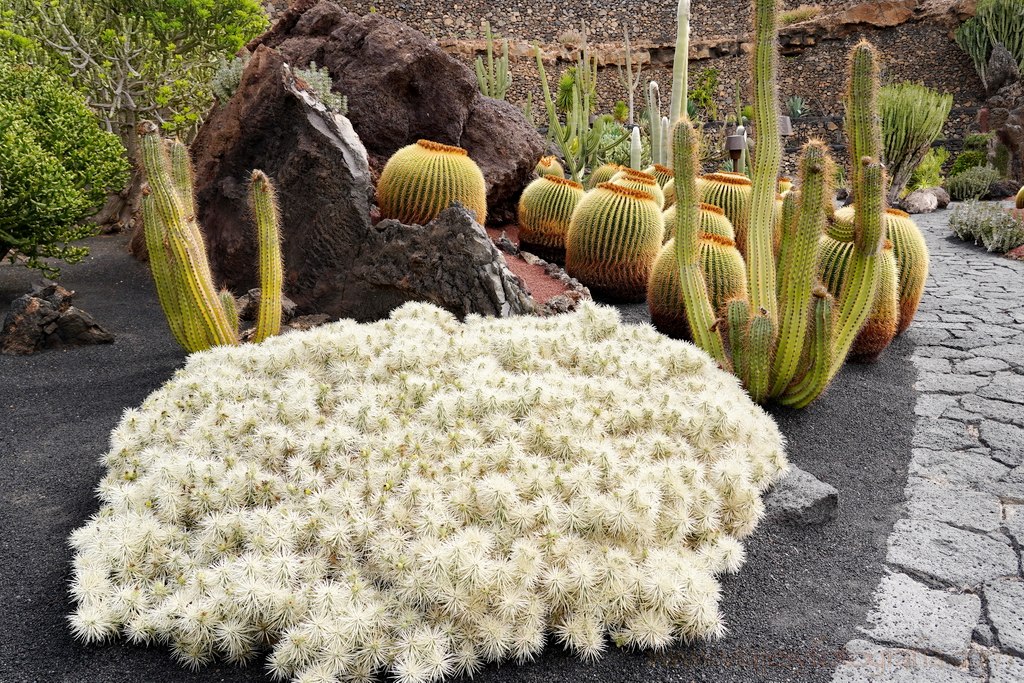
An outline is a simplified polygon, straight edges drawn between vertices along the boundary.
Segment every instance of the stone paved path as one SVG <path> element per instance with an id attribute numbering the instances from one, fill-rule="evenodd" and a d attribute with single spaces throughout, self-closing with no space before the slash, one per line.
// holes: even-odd
<path id="1" fill-rule="evenodd" d="M 848 643 L 849 659 L 834 672 L 833 683 L 981 683 L 1024 682 L 1024 583 L 1021 564 L 1024 541 L 1024 265 L 948 238 L 948 211 L 917 218 L 929 244 L 932 267 L 926 294 L 910 334 L 917 347 L 912 358 L 918 370 L 915 435 L 907 487 L 907 515 L 897 522 L 888 540 L 888 573 L 879 586 L 863 639 Z"/>

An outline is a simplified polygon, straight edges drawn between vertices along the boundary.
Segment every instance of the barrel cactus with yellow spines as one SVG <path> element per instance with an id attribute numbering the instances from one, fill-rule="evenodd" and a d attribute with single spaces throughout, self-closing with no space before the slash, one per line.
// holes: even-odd
<path id="1" fill-rule="evenodd" d="M 590 190 L 605 182 L 609 182 L 615 175 L 626 167 L 617 164 L 607 163 L 595 168 L 587 179 L 586 185 L 586 189 Z"/>
<path id="2" fill-rule="evenodd" d="M 486 185 L 482 171 L 463 148 L 424 140 L 420 140 L 395 152 L 385 165 L 378 182 L 377 195 L 382 217 L 395 219 L 403 223 L 423 225 L 429 222 L 457 201 L 474 214 L 478 223 L 484 224 L 487 216 Z"/>
<path id="3" fill-rule="evenodd" d="M 663 191 L 665 198 L 664 208 L 667 209 L 674 205 L 676 200 L 675 193 L 675 185 L 674 179 L 668 181 L 663 187 Z"/>
<path id="4" fill-rule="evenodd" d="M 565 240 L 572 214 L 585 193 L 582 185 L 571 180 L 547 174 L 531 182 L 521 196 L 518 208 L 519 235 L 521 248 L 546 260 L 564 264 L 565 254 Z"/>
<path id="5" fill-rule="evenodd" d="M 609 182 L 650 194 L 660 210 L 665 209 L 665 195 L 655 176 L 647 173 L 629 168 L 624 168 L 613 176 Z"/>
<path id="6" fill-rule="evenodd" d="M 545 155 L 539 160 L 535 168 L 535 172 L 539 177 L 550 176 L 565 178 L 564 169 L 558 158 L 552 155 Z"/>
<path id="7" fill-rule="evenodd" d="M 731 225 L 720 208 L 705 204 L 700 206 L 701 233 L 699 237 L 700 263 L 712 307 L 717 314 L 724 315 L 729 300 L 747 298 L 745 268 L 743 259 L 732 238 L 734 233 Z M 659 252 L 649 280 L 647 300 L 652 322 L 660 332 L 674 338 L 691 339 L 687 326 L 674 239 L 669 239 Z M 675 232 L 675 206 L 663 213 L 667 234 Z"/>
<path id="8" fill-rule="evenodd" d="M 752 182 L 747 176 L 729 172 L 720 172 L 703 175 L 697 181 L 700 202 L 720 207 L 733 225 L 738 246 L 743 249 L 745 238 L 746 226 L 749 216 L 752 193 Z M 677 185 L 673 185 L 674 196 L 678 193 Z"/>
<path id="9" fill-rule="evenodd" d="M 1016 195 L 1015 200 L 1015 208 L 1020 210 L 1024 210 L 1024 187 L 1021 187 Z"/>
<path id="10" fill-rule="evenodd" d="M 674 177 L 674 173 L 672 168 L 661 164 L 654 164 L 644 169 L 644 172 L 655 177 L 662 188 L 665 188 L 667 184 L 673 181 Z"/>
<path id="11" fill-rule="evenodd" d="M 650 272 L 661 245 L 663 227 L 661 213 L 651 194 L 612 183 L 602 183 L 583 197 L 573 213 L 566 239 L 566 271 L 585 285 L 595 294 L 614 301 L 627 302 L 644 302 Z"/>
<path id="12" fill-rule="evenodd" d="M 790 191 L 793 187 L 793 182 L 791 178 L 783 176 L 778 179 L 778 194 L 784 194 Z"/>

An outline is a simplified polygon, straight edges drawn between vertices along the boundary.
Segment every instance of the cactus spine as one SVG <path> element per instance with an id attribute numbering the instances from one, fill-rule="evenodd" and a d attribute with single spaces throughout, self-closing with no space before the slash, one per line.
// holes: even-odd
<path id="1" fill-rule="evenodd" d="M 404 223 L 424 225 L 457 201 L 475 214 L 477 222 L 482 225 L 486 222 L 487 209 L 485 180 L 480 169 L 464 149 L 420 139 L 417 143 L 399 149 L 386 163 L 378 183 L 377 194 L 382 217 L 396 219 Z"/>
<path id="2" fill-rule="evenodd" d="M 190 353 L 221 345 L 239 344 L 237 308 L 233 296 L 227 291 L 217 292 L 212 278 L 201 229 L 195 217 L 191 167 L 186 148 L 179 142 L 172 143 L 170 150 L 165 147 L 154 124 L 145 121 L 139 128 L 146 181 L 143 204 L 143 227 L 158 297 L 176 341 Z M 261 289 L 261 307 L 257 328 L 257 341 L 279 331 L 283 280 L 277 210 L 272 184 L 262 172 L 254 171 L 250 189 L 250 196 L 258 227 Z M 276 314 L 262 307 L 276 305 Z"/>
<path id="3" fill-rule="evenodd" d="M 528 185 L 521 196 L 518 209 L 521 247 L 547 260 L 562 263 L 565 257 L 565 239 L 571 216 L 577 205 L 584 195 L 583 187 L 574 181 L 549 175 L 539 178 Z"/>
<path id="4" fill-rule="evenodd" d="M 611 183 L 603 183 L 583 197 L 573 213 L 566 239 L 566 270 L 596 293 L 620 301 L 644 301 L 650 272 L 660 247 L 663 228 L 661 212 L 650 194 Z"/>

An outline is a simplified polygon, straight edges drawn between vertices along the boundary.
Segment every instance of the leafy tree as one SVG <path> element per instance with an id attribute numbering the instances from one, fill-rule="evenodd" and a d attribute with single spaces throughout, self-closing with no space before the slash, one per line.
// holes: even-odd
<path id="1" fill-rule="evenodd" d="M 213 100 L 208 84 L 222 56 L 231 55 L 267 27 L 267 18 L 259 0 L 0 0 L 0 28 L 30 39 L 46 51 L 50 60 L 61 64 L 72 84 L 85 94 L 88 104 L 96 111 L 107 130 L 119 135 L 136 170 L 140 168 L 137 126 L 142 120 L 158 120 L 167 133 L 190 137 Z M 122 222 L 134 212 L 142 177 L 136 172 L 133 188 L 117 211 Z"/>
<path id="2" fill-rule="evenodd" d="M 128 179 L 128 165 L 118 138 L 101 129 L 81 94 L 45 69 L 0 59 L 0 257 L 11 249 L 28 257 L 28 265 L 53 272 L 41 259 L 48 257 L 73 262 L 86 254 L 85 249 L 68 244 L 91 234 L 94 228 L 84 222 L 103 204 L 108 192 L 124 186 Z"/>

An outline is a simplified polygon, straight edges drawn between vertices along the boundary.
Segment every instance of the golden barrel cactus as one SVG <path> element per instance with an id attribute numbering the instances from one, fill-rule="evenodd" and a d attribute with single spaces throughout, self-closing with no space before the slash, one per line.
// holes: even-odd
<path id="1" fill-rule="evenodd" d="M 535 173 L 541 177 L 550 175 L 555 177 L 564 178 L 564 169 L 557 157 L 550 155 L 541 157 L 535 168 Z"/>
<path id="2" fill-rule="evenodd" d="M 660 210 L 665 209 L 665 195 L 655 176 L 642 171 L 638 171 L 631 168 L 624 168 L 613 176 L 610 182 L 650 194 Z"/>
<path id="3" fill-rule="evenodd" d="M 720 172 L 707 174 L 697 179 L 697 190 L 700 202 L 720 207 L 733 226 L 736 235 L 735 240 L 741 252 L 743 252 L 746 230 L 749 220 L 750 204 L 753 192 L 752 181 L 746 176 L 738 173 Z"/>
<path id="4" fill-rule="evenodd" d="M 521 248 L 549 261 L 563 263 L 565 256 L 565 239 L 572 213 L 585 193 L 581 184 L 555 175 L 545 175 L 531 182 L 523 192 L 518 207 L 519 235 Z"/>
<path id="5" fill-rule="evenodd" d="M 610 181 L 614 175 L 626 167 L 616 164 L 604 164 L 593 170 L 586 183 L 586 188 L 589 190 L 594 188 L 601 183 Z"/>
<path id="6" fill-rule="evenodd" d="M 612 183 L 603 183 L 585 195 L 573 213 L 566 241 L 566 271 L 598 295 L 614 301 L 640 302 L 645 301 L 648 277 L 661 245 L 663 228 L 661 213 L 651 194 Z"/>
<path id="7" fill-rule="evenodd" d="M 382 218 L 394 218 L 405 224 L 426 224 L 455 202 L 459 202 L 474 214 L 481 225 L 485 223 L 487 213 L 486 188 L 484 177 L 480 169 L 464 149 L 420 139 L 417 143 L 399 149 L 387 162 L 381 174 L 377 189 L 377 196 Z"/>
<path id="8" fill-rule="evenodd" d="M 669 183 L 674 181 L 674 172 L 671 167 L 660 164 L 654 164 L 643 170 L 646 173 L 652 175 L 656 178 L 659 184 L 664 189 Z"/>

